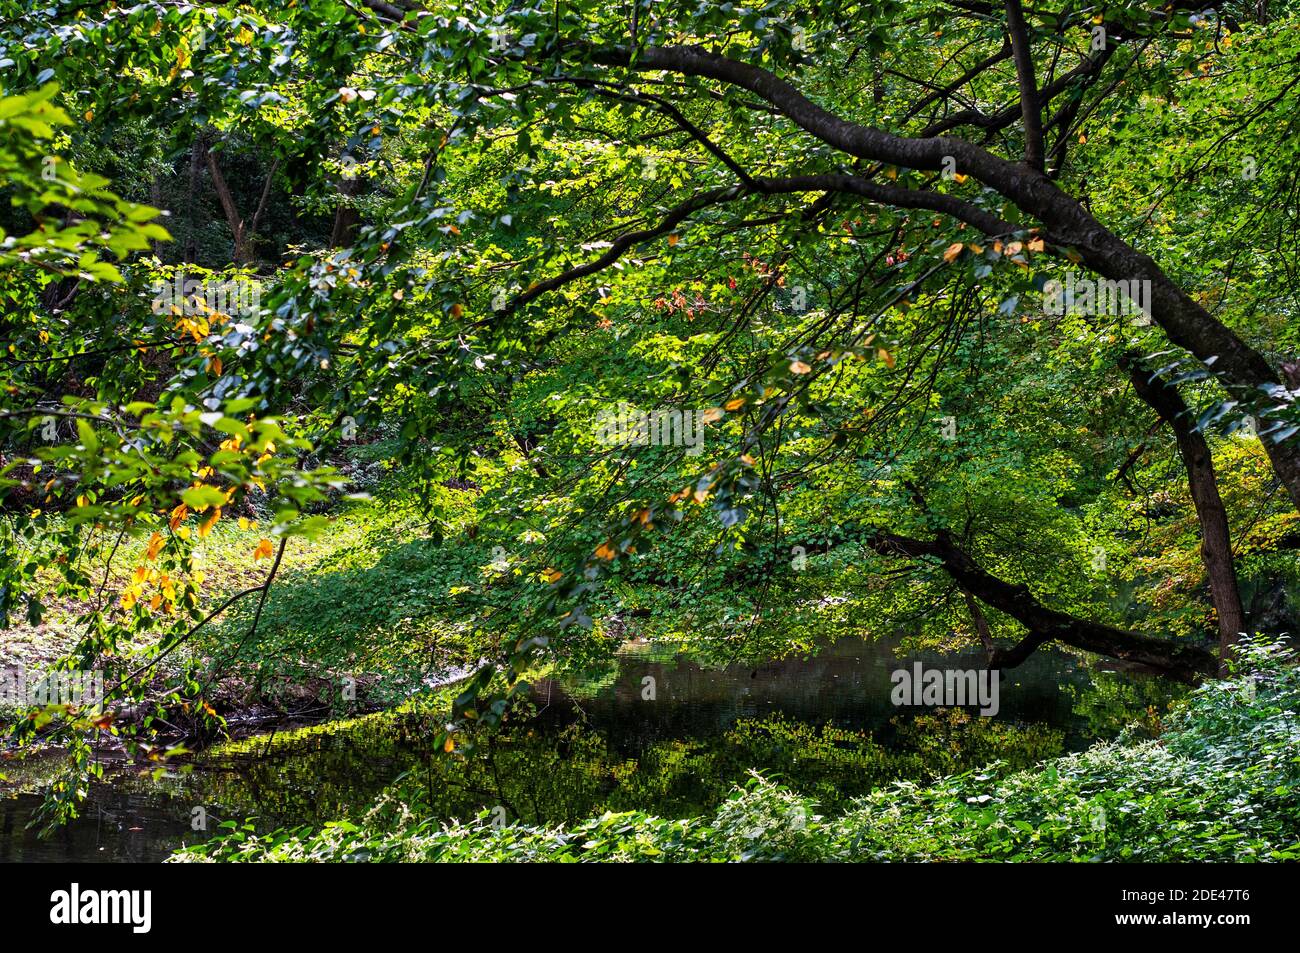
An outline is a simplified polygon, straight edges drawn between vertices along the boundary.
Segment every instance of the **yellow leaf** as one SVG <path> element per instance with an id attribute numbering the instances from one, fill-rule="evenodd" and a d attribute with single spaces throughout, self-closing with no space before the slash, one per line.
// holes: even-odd
<path id="1" fill-rule="evenodd" d="M 670 234 L 668 237 L 668 243 L 670 246 L 674 246 L 678 244 L 680 240 L 680 236 L 676 234 Z"/>
<path id="2" fill-rule="evenodd" d="M 563 574 L 554 568 L 548 568 L 541 573 L 547 583 L 553 584 L 557 582 L 562 578 Z"/>
<path id="3" fill-rule="evenodd" d="M 155 532 L 151 537 L 146 550 L 146 559 L 150 561 L 156 559 L 164 544 L 164 539 L 159 533 Z"/>
<path id="4" fill-rule="evenodd" d="M 794 374 L 799 375 L 808 374 L 811 370 L 811 366 L 802 361 L 796 360 L 791 362 L 790 367 L 790 371 Z"/>
<path id="5" fill-rule="evenodd" d="M 738 398 L 735 398 L 725 404 L 724 407 L 727 411 L 733 411 L 740 408 L 746 403 L 746 399 L 742 397 Z"/>
<path id="6" fill-rule="evenodd" d="M 963 243 L 957 242 L 949 246 L 945 251 L 943 255 L 944 261 L 950 263 L 960 254 L 963 249 Z"/>
<path id="7" fill-rule="evenodd" d="M 274 553 L 274 548 L 272 543 L 269 539 L 263 538 L 259 542 L 253 553 L 254 561 L 265 558 L 271 558 Z"/>
<path id="8" fill-rule="evenodd" d="M 200 524 L 198 530 L 200 538 L 205 538 L 211 531 L 214 526 L 221 516 L 221 507 L 215 507 L 210 516 Z"/>
<path id="9" fill-rule="evenodd" d="M 878 350 L 878 357 L 891 369 L 895 367 L 896 360 L 890 352 L 882 348 Z"/>
<path id="10" fill-rule="evenodd" d="M 609 546 L 607 542 L 601 544 L 595 551 L 595 555 L 599 558 L 608 561 L 613 560 L 617 555 L 615 550 Z"/>

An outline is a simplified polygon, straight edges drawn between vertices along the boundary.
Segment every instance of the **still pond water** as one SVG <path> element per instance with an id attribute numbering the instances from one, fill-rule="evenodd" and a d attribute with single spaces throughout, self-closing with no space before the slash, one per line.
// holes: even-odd
<path id="1" fill-rule="evenodd" d="M 310 825 L 365 815 L 397 781 L 400 800 L 441 817 L 467 817 L 486 807 L 528 822 L 569 822 L 607 808 L 683 816 L 709 809 L 756 767 L 827 804 L 897 778 L 923 779 L 1001 759 L 1020 767 L 1116 734 L 1124 725 L 1163 710 L 1175 688 L 1140 674 L 1099 671 L 1060 651 L 1042 651 L 1002 679 L 997 717 L 981 718 L 973 711 L 898 708 L 891 703 L 890 672 L 919 660 L 928 666 L 978 667 L 977 656 L 897 655 L 893 641 L 844 639 L 810 657 L 716 667 L 642 646 L 622 653 L 604 673 L 535 684 L 536 717 L 468 763 L 432 757 L 429 744 L 439 725 L 429 716 L 382 714 L 222 746 L 161 777 L 122 764 L 91 790 L 80 819 L 43 837 L 30 825 L 41 798 L 30 789 L 41 767 L 4 768 L 15 782 L 0 791 L 0 861 L 158 861 L 180 846 L 208 836 L 193 829 L 200 810 L 210 832 L 223 821 L 255 818 L 259 827 Z M 654 700 L 646 700 L 646 676 L 653 678 Z"/>

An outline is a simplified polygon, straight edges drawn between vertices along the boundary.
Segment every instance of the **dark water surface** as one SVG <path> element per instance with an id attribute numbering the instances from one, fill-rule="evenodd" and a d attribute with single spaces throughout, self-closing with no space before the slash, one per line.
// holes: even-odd
<path id="1" fill-rule="evenodd" d="M 978 667 L 978 656 L 896 655 L 893 642 L 844 639 L 808 658 L 714 667 L 644 648 L 624 652 L 608 670 L 581 679 L 540 680 L 533 691 L 539 715 L 493 763 L 491 771 L 446 765 L 429 747 L 438 726 L 428 720 L 387 713 L 224 746 L 156 775 L 122 764 L 92 788 L 80 818 L 43 838 L 30 825 L 41 799 L 32 789 L 42 773 L 41 764 L 2 765 L 12 782 L 0 791 L 0 861 L 154 861 L 207 836 L 223 821 L 256 817 L 260 827 L 313 825 L 366 813 L 399 775 L 409 772 L 417 791 L 429 793 L 426 808 L 442 816 L 468 816 L 483 807 L 505 802 L 520 819 L 551 822 L 573 820 L 600 806 L 683 815 L 708 808 L 751 768 L 767 769 L 814 796 L 860 793 L 890 776 L 927 776 L 976 766 L 997 757 L 1026 764 L 1109 737 L 1151 707 L 1162 709 L 1174 688 L 1144 675 L 1089 670 L 1069 654 L 1044 649 L 1001 680 L 997 716 L 896 707 L 891 701 L 890 673 L 919 659 L 928 666 Z"/>

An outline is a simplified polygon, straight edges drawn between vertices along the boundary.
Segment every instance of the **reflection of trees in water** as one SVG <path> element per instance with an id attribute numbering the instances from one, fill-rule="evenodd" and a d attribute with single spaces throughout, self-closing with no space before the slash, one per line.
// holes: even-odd
<path id="1" fill-rule="evenodd" d="M 1072 697 L 1074 714 L 1085 722 L 1089 738 L 1113 739 L 1124 727 L 1135 726 L 1145 736 L 1152 737 L 1160 732 L 1161 712 L 1166 710 L 1172 698 L 1182 697 L 1187 688 L 1152 678 L 1133 678 L 1120 671 L 1093 670 L 1090 685 L 1083 687 L 1070 685 L 1063 688 Z"/>
<path id="2" fill-rule="evenodd" d="M 217 819 L 257 817 L 262 825 L 317 824 L 341 818 L 394 817 L 403 812 L 446 819 L 494 811 L 503 822 L 572 823 L 599 811 L 636 809 L 667 816 L 687 816 L 713 809 L 756 768 L 830 807 L 898 779 L 924 780 L 1002 760 L 1012 768 L 1026 766 L 1064 750 L 1062 730 L 1039 725 L 1016 725 L 954 709 L 894 719 L 887 745 L 870 732 L 809 723 L 782 715 L 742 719 L 722 734 L 662 740 L 629 757 L 581 719 L 558 729 L 518 725 L 493 733 L 484 732 L 471 752 L 446 757 L 429 747 L 440 723 L 434 716 L 381 717 L 276 741 L 257 752 L 251 744 L 198 767 L 188 778 L 173 780 L 175 798 L 206 804 Z"/>
<path id="3" fill-rule="evenodd" d="M 601 734 L 577 722 L 555 733 L 516 728 L 483 738 L 474 753 L 451 759 L 432 759 L 393 786 L 377 813 L 378 819 L 408 810 L 420 816 L 465 817 L 483 810 L 504 809 L 496 815 L 504 820 L 548 824 L 572 822 L 602 810 L 641 810 L 665 816 L 687 816 L 707 811 L 722 802 L 755 767 L 830 807 L 898 778 L 923 780 L 1003 759 L 1012 768 L 1025 766 L 1064 750 L 1061 730 L 1001 723 L 953 710 L 905 719 L 897 734 L 904 747 L 883 746 L 867 732 L 804 723 L 781 716 L 742 720 L 721 736 L 667 741 L 650 746 L 635 759 L 614 753 Z"/>

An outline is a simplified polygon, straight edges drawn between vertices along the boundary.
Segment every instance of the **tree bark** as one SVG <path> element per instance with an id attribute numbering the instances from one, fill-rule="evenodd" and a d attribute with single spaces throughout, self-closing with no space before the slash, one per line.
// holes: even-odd
<path id="1" fill-rule="evenodd" d="M 1041 645 L 1055 641 L 1111 658 L 1148 666 L 1173 679 L 1189 682 L 1217 673 L 1218 665 L 1215 655 L 1200 646 L 1151 637 L 1096 621 L 1078 618 L 1042 605 L 1025 585 L 1009 583 L 983 570 L 970 555 L 958 546 L 948 531 L 940 529 L 932 542 L 881 532 L 875 533 L 865 542 L 881 554 L 937 558 L 944 569 L 964 591 L 1022 623 L 1030 634 L 1011 650 L 995 652 L 996 667 L 1012 667 L 1022 661 Z"/>
<path id="2" fill-rule="evenodd" d="M 196 132 L 191 148 L 186 207 L 188 226 L 188 233 L 183 253 L 183 263 L 194 264 L 197 260 L 197 239 L 199 227 L 197 198 L 199 177 L 204 164 L 207 151 L 207 130 L 200 129 Z"/>
<path id="3" fill-rule="evenodd" d="M 1024 153 L 1025 164 L 1042 172 L 1044 164 L 1042 113 L 1039 100 L 1028 30 L 1020 0 L 1005 0 L 1008 30 L 1011 40 L 1019 87 L 1023 129 L 1025 138 Z"/>
<path id="4" fill-rule="evenodd" d="M 350 200 L 362 192 L 362 183 L 359 177 L 355 176 L 341 180 L 339 191 L 342 199 L 337 209 L 330 239 L 330 246 L 336 248 L 348 246 L 354 240 L 360 221 L 359 212 Z"/>
<path id="5" fill-rule="evenodd" d="M 233 262 L 237 265 L 242 265 L 251 260 L 251 252 L 243 218 L 240 213 L 222 173 L 215 153 L 208 149 L 206 156 L 207 166 L 219 201 L 233 235 Z"/>
<path id="6" fill-rule="evenodd" d="M 1220 672 L 1224 672 L 1245 625 L 1244 612 L 1237 581 L 1227 514 L 1219 493 L 1210 449 L 1204 437 L 1195 427 L 1191 412 L 1174 385 L 1152 374 L 1134 355 L 1128 355 L 1123 362 L 1139 397 L 1156 411 L 1174 432 L 1180 454 L 1187 472 L 1189 489 L 1201 529 L 1201 556 L 1207 575 L 1220 633 Z"/>
<path id="7" fill-rule="evenodd" d="M 799 542 L 806 555 L 824 553 L 851 542 L 859 542 L 883 555 L 936 560 L 963 591 L 992 668 L 1016 668 L 1043 645 L 1053 640 L 1112 659 L 1144 665 L 1171 679 L 1191 683 L 1218 673 L 1218 660 L 1213 652 L 1200 645 L 1142 634 L 1097 621 L 1080 618 L 1042 605 L 1025 585 L 1007 582 L 987 572 L 960 546 L 946 529 L 936 532 L 934 540 L 923 540 L 878 530 L 862 532 L 852 524 L 828 539 Z M 1012 647 L 996 646 L 974 598 L 1024 624 L 1029 633 Z"/>

